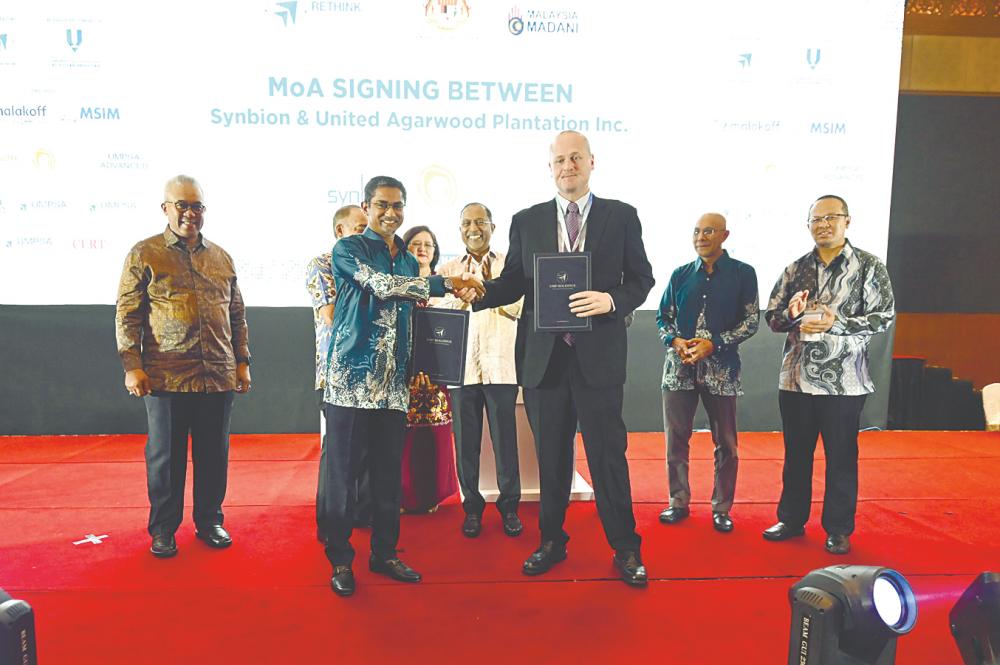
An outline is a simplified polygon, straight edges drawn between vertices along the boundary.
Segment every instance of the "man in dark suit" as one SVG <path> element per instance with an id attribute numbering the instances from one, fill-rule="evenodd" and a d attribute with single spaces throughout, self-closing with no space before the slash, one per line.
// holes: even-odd
<path id="1" fill-rule="evenodd" d="M 640 536 L 636 534 L 626 453 L 627 434 L 622 414 L 627 348 L 625 317 L 644 302 L 655 281 L 644 248 L 636 209 L 622 202 L 592 196 L 588 181 L 595 162 L 587 138 L 576 131 L 561 132 L 550 147 L 550 166 L 557 190 L 556 198 L 521 211 L 513 217 L 507 261 L 499 278 L 486 282 L 486 294 L 475 309 L 499 307 L 525 297 L 515 348 L 517 372 L 538 454 L 541 496 L 540 518 L 541 546 L 523 563 L 524 574 L 540 575 L 565 558 L 568 536 L 563 528 L 574 470 L 574 440 L 579 422 L 596 496 L 596 504 L 608 540 L 615 551 L 614 562 L 626 584 L 644 586 L 648 577 L 640 556 Z M 579 317 L 593 317 L 591 331 L 571 334 L 534 331 L 533 265 L 535 253 L 590 251 L 593 290 L 571 294 L 572 311 Z"/>

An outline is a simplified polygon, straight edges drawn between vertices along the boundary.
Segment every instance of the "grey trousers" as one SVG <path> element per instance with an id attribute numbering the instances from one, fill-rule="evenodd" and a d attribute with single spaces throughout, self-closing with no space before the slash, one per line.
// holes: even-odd
<path id="1" fill-rule="evenodd" d="M 193 467 L 193 518 L 198 529 L 223 524 L 222 504 L 226 493 L 230 424 L 234 393 L 228 391 L 213 393 L 155 392 L 144 397 L 148 421 L 148 436 L 145 451 L 150 512 L 148 528 L 150 535 L 171 535 L 177 530 L 182 520 L 188 453 L 188 438 L 190 434 Z"/>
<path id="2" fill-rule="evenodd" d="M 495 506 L 502 515 L 517 512 L 521 496 L 516 421 L 516 408 L 517 386 L 506 384 L 472 384 L 450 389 L 453 411 L 453 426 L 459 483 L 464 497 L 463 506 L 466 513 L 480 515 L 484 512 L 486 502 L 479 490 L 479 479 L 484 407 L 487 415 L 495 459 L 499 494 Z"/>
<path id="3" fill-rule="evenodd" d="M 713 396 L 702 385 L 693 390 L 677 391 L 663 390 L 663 407 L 667 454 L 667 464 L 671 507 L 683 508 L 689 505 L 691 495 L 689 481 L 689 445 L 696 409 L 700 398 L 708 414 L 714 447 L 714 488 L 712 498 L 712 512 L 729 512 L 734 500 L 738 466 L 736 411 L 736 396 Z"/>

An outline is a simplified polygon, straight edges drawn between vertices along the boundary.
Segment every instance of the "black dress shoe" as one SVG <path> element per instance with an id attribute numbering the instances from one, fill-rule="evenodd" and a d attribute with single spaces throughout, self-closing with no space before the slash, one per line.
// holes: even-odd
<path id="1" fill-rule="evenodd" d="M 523 565 L 522 572 L 527 575 L 539 575 L 545 573 L 556 564 L 566 559 L 566 550 L 565 545 L 556 545 L 555 541 L 550 541 L 545 542 L 529 556 Z"/>
<path id="2" fill-rule="evenodd" d="M 523 530 L 523 525 L 517 514 L 513 512 L 503 515 L 503 528 L 506 535 L 510 537 L 515 537 L 520 535 Z"/>
<path id="3" fill-rule="evenodd" d="M 157 535 L 153 536 L 150 551 L 154 557 L 161 558 L 168 558 L 177 555 L 177 547 L 174 535 L 170 534 L 168 535 Z"/>
<path id="4" fill-rule="evenodd" d="M 713 526 L 718 532 L 727 533 L 732 531 L 734 527 L 734 523 L 727 512 L 713 512 Z"/>
<path id="5" fill-rule="evenodd" d="M 681 521 L 689 516 L 690 512 L 688 507 L 670 507 L 661 512 L 659 519 L 662 523 L 669 524 L 674 524 Z"/>
<path id="6" fill-rule="evenodd" d="M 825 544 L 825 548 L 829 553 L 839 555 L 848 554 L 851 550 L 851 546 L 849 536 L 830 534 L 826 540 Z"/>
<path id="7" fill-rule="evenodd" d="M 794 537 L 804 535 L 804 527 L 793 527 L 781 522 L 779 522 L 763 531 L 763 536 L 766 540 L 773 541 L 782 541 Z"/>
<path id="8" fill-rule="evenodd" d="M 624 550 L 615 552 L 613 560 L 616 567 L 620 571 L 622 580 L 628 585 L 640 587 L 646 586 L 647 582 L 647 572 L 637 551 Z"/>
<path id="9" fill-rule="evenodd" d="M 232 540 L 230 534 L 220 525 L 211 525 L 207 527 L 199 528 L 196 532 L 196 536 L 210 546 L 216 548 L 226 548 L 232 544 Z"/>
<path id="10" fill-rule="evenodd" d="M 332 589 L 337 595 L 345 597 L 353 594 L 356 588 L 354 575 L 350 566 L 342 565 L 334 566 L 333 573 L 330 584 Z"/>
<path id="11" fill-rule="evenodd" d="M 462 534 L 470 538 L 477 537 L 480 535 L 482 526 L 481 516 L 477 514 L 466 514 L 465 518 L 462 525 Z"/>
<path id="12" fill-rule="evenodd" d="M 372 556 L 369 560 L 369 569 L 373 572 L 385 575 L 397 581 L 412 583 L 421 582 L 422 575 L 408 566 L 398 558 L 394 558 L 386 560 L 380 560 Z"/>

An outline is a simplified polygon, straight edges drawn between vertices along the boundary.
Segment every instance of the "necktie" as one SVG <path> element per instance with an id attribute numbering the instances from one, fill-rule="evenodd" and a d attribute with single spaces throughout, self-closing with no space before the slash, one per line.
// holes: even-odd
<path id="1" fill-rule="evenodd" d="M 581 225 L 581 217 L 579 208 L 576 202 L 570 202 L 567 208 L 565 220 L 570 246 L 566 250 L 572 252 L 579 234 Z M 575 335 L 572 333 L 564 333 L 562 337 L 565 343 L 571 347 L 575 346 Z"/>
<path id="2" fill-rule="evenodd" d="M 575 244 L 581 228 L 581 217 L 577 202 L 570 202 L 567 208 L 565 220 L 570 246 L 566 251 L 572 251 Z"/>

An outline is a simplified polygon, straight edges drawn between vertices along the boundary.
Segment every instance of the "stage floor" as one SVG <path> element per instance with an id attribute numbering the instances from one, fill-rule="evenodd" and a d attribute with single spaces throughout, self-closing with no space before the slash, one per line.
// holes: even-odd
<path id="1" fill-rule="evenodd" d="M 898 665 L 945 665 L 961 662 L 948 629 L 947 612 L 979 571 L 1000 569 L 1000 499 L 996 491 L 1000 468 L 1000 432 L 875 432 L 862 434 L 857 528 L 850 556 L 836 557 L 825 553 L 817 500 L 805 537 L 784 543 L 766 543 L 759 533 L 775 521 L 782 457 L 780 433 L 742 433 L 734 533 L 721 535 L 711 529 L 711 441 L 703 432 L 692 443 L 692 518 L 676 526 L 662 526 L 656 518 L 668 500 L 662 433 L 631 434 L 629 456 L 636 516 L 651 581 L 647 590 L 630 589 L 617 580 L 593 502 L 571 504 L 567 521 L 569 558 L 544 576 L 529 579 L 520 573 L 521 563 L 537 544 L 537 503 L 521 506 L 526 529 L 520 538 L 505 537 L 493 507 L 488 507 L 481 537 L 469 540 L 460 534 L 461 509 L 454 497 L 433 514 L 402 517 L 401 557 L 425 576 L 420 585 L 404 585 L 367 572 L 368 531 L 356 531 L 358 593 L 348 600 L 336 597 L 328 587 L 330 568 L 315 537 L 314 504 L 319 443 L 317 435 L 234 435 L 225 519 L 235 545 L 214 551 L 195 539 L 190 518 L 190 477 L 187 517 L 177 536 L 180 552 L 173 560 L 155 560 L 149 553 L 142 436 L 0 437 L 0 587 L 35 607 L 40 663 L 356 663 L 665 662 L 677 664 L 770 664 L 786 662 L 789 626 L 788 587 L 811 569 L 839 563 L 882 565 L 897 569 L 912 582 L 920 601 L 917 628 L 899 640 Z M 821 452 L 815 465 L 814 498 L 821 500 L 824 468 Z M 578 469 L 590 480 L 580 445 Z"/>

